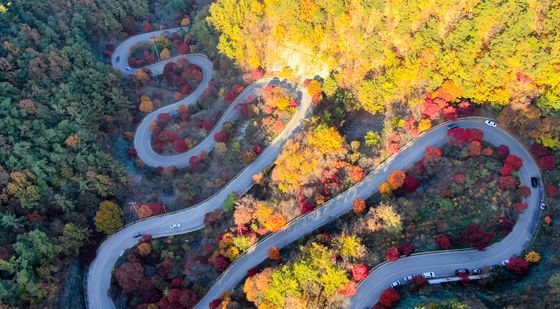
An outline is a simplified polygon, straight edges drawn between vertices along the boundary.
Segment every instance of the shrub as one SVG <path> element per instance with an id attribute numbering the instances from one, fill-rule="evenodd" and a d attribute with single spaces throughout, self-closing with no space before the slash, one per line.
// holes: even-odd
<path id="1" fill-rule="evenodd" d="M 368 267 L 362 264 L 355 264 L 352 270 L 353 280 L 356 281 L 360 281 L 365 279 L 368 275 Z"/>
<path id="2" fill-rule="evenodd" d="M 229 139 L 229 134 L 226 132 L 220 131 L 214 134 L 214 140 L 219 143 L 226 143 Z"/>
<path id="3" fill-rule="evenodd" d="M 366 203 L 364 199 L 359 198 L 353 201 L 353 209 L 356 215 L 357 214 L 362 214 L 365 212 L 366 208 Z"/>
<path id="4" fill-rule="evenodd" d="M 528 270 L 528 265 L 526 261 L 521 258 L 512 258 L 514 257 L 510 258 L 508 264 L 507 262 L 506 269 L 509 271 L 513 274 L 518 276 L 522 276 L 526 274 Z"/>
<path id="5" fill-rule="evenodd" d="M 494 239 L 496 235 L 492 232 L 486 232 L 480 225 L 476 224 L 471 224 L 464 229 L 461 234 L 465 243 L 470 246 L 479 250 L 484 250 Z"/>
<path id="6" fill-rule="evenodd" d="M 406 176 L 404 172 L 400 170 L 396 170 L 389 175 L 387 179 L 388 184 L 394 189 L 400 188 L 404 183 L 405 178 Z"/>
<path id="7" fill-rule="evenodd" d="M 523 166 L 523 162 L 520 157 L 512 155 L 508 155 L 504 161 L 505 164 L 511 166 L 513 170 L 517 171 L 518 170 Z"/>
<path id="8" fill-rule="evenodd" d="M 558 196 L 558 188 L 556 186 L 552 185 L 548 185 L 547 188 L 547 193 L 550 197 L 554 198 Z"/>
<path id="9" fill-rule="evenodd" d="M 408 256 L 415 252 L 415 246 L 410 243 L 401 243 L 398 248 L 399 251 L 401 255 L 405 255 Z"/>
<path id="10" fill-rule="evenodd" d="M 451 248 L 451 243 L 448 237 L 444 235 L 443 235 L 436 237 L 435 240 L 436 243 L 439 248 L 445 250 Z"/>
<path id="11" fill-rule="evenodd" d="M 551 156 L 546 156 L 539 159 L 539 164 L 541 167 L 542 168 L 546 170 L 554 170 L 556 167 L 556 159 L 554 156 L 550 155 Z"/>
<path id="12" fill-rule="evenodd" d="M 410 174 L 406 175 L 403 186 L 403 188 L 406 192 L 411 193 L 415 192 L 419 186 L 419 183 L 417 179 L 414 175 Z"/>
<path id="13" fill-rule="evenodd" d="M 394 261 L 398 260 L 399 256 L 399 250 L 395 247 L 389 247 L 385 255 L 387 261 Z"/>
<path id="14" fill-rule="evenodd" d="M 391 308 L 400 300 L 400 296 L 397 291 L 397 290 L 393 288 L 390 288 L 383 291 L 380 297 L 379 303 L 385 307 L 387 308 Z"/>
<path id="15" fill-rule="evenodd" d="M 268 251 L 268 258 L 271 260 L 279 260 L 282 258 L 281 255 L 280 251 L 278 247 L 272 246 Z"/>
<path id="16" fill-rule="evenodd" d="M 522 213 L 527 209 L 528 205 L 527 203 L 513 203 L 512 206 L 517 211 L 520 213 Z"/>
<path id="17" fill-rule="evenodd" d="M 353 281 L 349 281 L 345 284 L 339 289 L 339 293 L 342 295 L 350 297 L 356 294 L 356 283 Z"/>
<path id="18" fill-rule="evenodd" d="M 535 263 L 535 264 L 540 262 L 541 261 L 541 257 L 540 254 L 534 251 L 529 251 L 525 256 L 525 261 L 528 263 Z"/>
<path id="19" fill-rule="evenodd" d="M 432 162 L 439 161 L 442 155 L 442 150 L 436 147 L 432 146 L 428 146 L 425 151 L 424 160 L 427 162 Z"/>

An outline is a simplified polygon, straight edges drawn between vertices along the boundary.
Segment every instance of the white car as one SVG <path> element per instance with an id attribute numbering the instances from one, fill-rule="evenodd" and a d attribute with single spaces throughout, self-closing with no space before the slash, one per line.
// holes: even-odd
<path id="1" fill-rule="evenodd" d="M 132 68 L 128 66 L 129 67 L 126 67 L 127 72 L 128 71 L 132 71 L 133 69 Z"/>
<path id="2" fill-rule="evenodd" d="M 405 282 L 407 282 L 413 279 L 413 275 L 408 275 L 404 277 L 403 280 Z"/>
<path id="3" fill-rule="evenodd" d="M 485 124 L 491 127 L 497 127 L 497 125 L 494 121 L 490 120 L 485 120 Z"/>
<path id="4" fill-rule="evenodd" d="M 399 280 L 397 280 L 392 283 L 390 285 L 391 288 L 395 288 L 399 286 L 401 285 L 399 284 L 401 284 Z"/>
<path id="5" fill-rule="evenodd" d="M 428 278 L 435 278 L 436 276 L 434 272 L 426 272 L 422 273 L 422 276 L 427 279 Z"/>
<path id="6" fill-rule="evenodd" d="M 500 264 L 503 266 L 505 266 L 509 263 L 509 259 L 507 259 L 503 260 Z"/>
<path id="7" fill-rule="evenodd" d="M 541 210 L 545 210 L 547 205 L 546 204 L 546 203 L 543 199 L 542 201 L 541 199 L 540 204 L 539 206 Z"/>
<path id="8" fill-rule="evenodd" d="M 170 229 L 180 228 L 181 226 L 181 224 L 180 223 L 176 223 L 171 225 L 170 224 Z"/>

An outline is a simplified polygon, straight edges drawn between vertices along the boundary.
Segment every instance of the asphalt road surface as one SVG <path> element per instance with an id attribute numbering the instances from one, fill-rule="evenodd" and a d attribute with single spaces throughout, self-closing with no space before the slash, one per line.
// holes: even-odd
<path id="1" fill-rule="evenodd" d="M 230 193 L 235 192 L 242 195 L 249 190 L 253 184 L 252 177 L 271 165 L 282 150 L 285 143 L 294 131 L 300 128 L 303 119 L 311 115 L 311 98 L 305 90 L 285 80 L 275 79 L 264 79 L 256 82 L 248 87 L 231 105 L 236 105 L 252 95 L 259 94 L 260 89 L 267 84 L 277 85 L 292 91 L 297 98 L 299 103 L 296 111 L 282 133 L 275 138 L 268 147 L 263 150 L 256 160 L 247 166 L 219 191 L 206 200 L 187 209 L 159 216 L 151 217 L 128 225 L 106 239 L 97 250 L 97 257 L 89 267 L 87 281 L 87 298 L 89 308 L 100 309 L 116 308 L 108 295 L 113 267 L 120 256 L 128 249 L 137 244 L 138 240 L 135 236 L 139 234 L 149 234 L 155 237 L 162 237 L 190 232 L 202 228 L 205 214 L 216 209 L 222 209 L 224 201 Z M 216 127 L 220 126 L 233 114 L 226 112 Z M 208 136 L 211 142 L 202 141 L 199 145 L 213 144 L 213 134 Z M 126 61 L 126 53 L 122 53 L 119 62 Z M 148 39 L 154 35 L 143 34 L 141 38 Z M 156 162 L 155 166 L 165 166 L 166 162 Z M 171 225 L 179 223 L 181 227 L 171 228 Z M 119 46 L 115 51 L 127 50 Z M 161 109 L 154 112 L 148 116 L 158 113 Z M 130 39 L 124 42 L 134 41 Z"/>
<path id="2" fill-rule="evenodd" d="M 372 195 L 392 171 L 399 169 L 403 170 L 422 158 L 426 147 L 442 145 L 448 141 L 447 132 L 449 123 L 435 127 L 401 150 L 397 155 L 380 166 L 362 181 L 329 201 L 314 211 L 289 223 L 285 228 L 263 239 L 236 260 L 219 278 L 195 308 L 206 308 L 213 299 L 219 298 L 222 293 L 232 289 L 246 277 L 247 271 L 264 261 L 268 255 L 268 249 L 273 246 L 281 248 L 324 225 L 335 218 L 351 210 L 353 201 L 358 198 L 365 199 Z M 395 262 L 387 263 L 375 269 L 359 286 L 356 295 L 351 299 L 350 308 L 363 308 L 372 306 L 377 300 L 383 290 L 389 287 L 390 283 L 409 274 L 418 274 L 428 271 L 433 271 L 438 275 L 453 274 L 457 268 L 476 268 L 488 265 L 498 264 L 503 260 L 520 253 L 531 239 L 539 217 L 539 192 L 533 188 L 531 195 L 528 199 L 529 207 L 519 218 L 512 232 L 500 242 L 481 252 L 475 250 L 425 254 L 403 258 Z M 465 128 L 478 128 L 484 132 L 484 140 L 498 146 L 502 144 L 509 146 L 511 153 L 522 158 L 524 164 L 519 173 L 522 183 L 531 187 L 530 176 L 541 178 L 537 165 L 527 150 L 512 136 L 498 128 L 493 128 L 484 124 L 485 118 L 470 117 L 454 121 L 454 125 Z"/>
<path id="3" fill-rule="evenodd" d="M 142 220 L 127 226 L 111 236 L 99 247 L 97 257 L 89 267 L 87 292 L 89 308 L 115 308 L 108 294 L 113 266 L 124 251 L 137 243 L 136 234 L 148 234 L 159 237 L 185 233 L 202 228 L 204 215 L 208 212 L 222 207 L 225 199 L 232 192 L 245 193 L 252 185 L 252 177 L 271 164 L 280 153 L 284 144 L 291 134 L 310 113 L 311 99 L 305 91 L 292 84 L 276 79 L 257 82 L 248 87 L 247 95 L 236 99 L 237 104 L 251 95 L 255 95 L 268 83 L 283 83 L 284 87 L 292 88 L 299 93 L 300 103 L 295 114 L 284 130 L 261 155 L 212 197 L 188 209 Z M 332 199 L 316 210 L 289 223 L 284 229 L 263 239 L 238 258 L 219 278 L 196 307 L 206 309 L 212 300 L 220 297 L 223 292 L 232 289 L 245 278 L 247 271 L 266 259 L 270 247 L 275 246 L 281 248 L 324 225 L 352 209 L 352 202 L 357 198 L 368 198 L 387 177 L 389 173 L 397 169 L 405 169 L 423 157 L 425 148 L 429 146 L 439 146 L 447 142 L 447 123 L 433 128 L 402 149 L 397 155 L 388 160 L 366 176 L 364 180 Z M 540 213 L 538 205 L 540 200 L 539 192 L 534 189 L 528 200 L 529 208 L 519 218 L 512 232 L 500 242 L 482 251 L 467 250 L 428 253 L 402 258 L 394 262 L 385 263 L 375 268 L 359 286 L 357 293 L 351 300 L 349 308 L 361 308 L 372 306 L 382 292 L 392 282 L 410 274 L 417 274 L 427 271 L 433 271 L 438 275 L 452 274 L 457 268 L 479 268 L 486 265 L 492 265 L 521 252 L 532 238 Z M 511 153 L 522 158 L 524 163 L 519 173 L 522 182 L 530 187 L 530 177 L 541 177 L 537 165 L 527 150 L 513 137 L 499 128 L 493 128 L 484 124 L 484 118 L 471 117 L 458 120 L 452 123 L 460 127 L 481 129 L 484 133 L 484 140 L 496 145 L 508 145 Z M 149 33 L 124 41 L 116 50 L 112 65 L 124 73 L 129 72 L 122 63 L 128 59 L 128 50 L 136 42 L 149 39 L 155 33 Z M 182 165 L 174 159 L 153 157 L 149 154 L 142 160 L 154 160 L 154 166 Z M 211 73 L 211 68 L 202 61 L 203 73 Z M 145 143 L 147 132 L 144 128 L 138 135 Z M 212 147 L 212 143 L 205 140 L 196 146 Z M 180 227 L 171 229 L 170 225 L 180 223 Z M 162 108 L 147 116 L 158 115 Z M 119 63 L 114 61 L 120 54 Z M 201 85 L 195 92 L 206 87 Z M 204 74 L 205 81 L 209 74 Z M 222 127 L 219 122 L 215 127 Z"/>

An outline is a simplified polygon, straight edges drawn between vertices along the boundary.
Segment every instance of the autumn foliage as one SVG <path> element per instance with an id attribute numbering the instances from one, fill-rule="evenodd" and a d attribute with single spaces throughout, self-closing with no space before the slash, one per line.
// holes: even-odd
<path id="1" fill-rule="evenodd" d="M 388 184 L 394 189 L 400 188 L 404 183 L 406 176 L 404 172 L 400 170 L 396 170 L 389 175 L 387 179 Z"/>
<path id="2" fill-rule="evenodd" d="M 368 275 L 368 268 L 366 265 L 360 264 L 356 264 L 352 269 L 353 280 L 356 281 L 360 281 L 365 279 Z"/>
<path id="3" fill-rule="evenodd" d="M 436 147 L 432 146 L 428 146 L 425 151 L 424 160 L 427 162 L 432 162 L 437 161 L 441 158 L 442 154 L 442 150 Z"/>
<path id="4" fill-rule="evenodd" d="M 366 208 L 366 203 L 364 199 L 359 198 L 353 201 L 353 209 L 356 214 L 362 214 L 365 212 Z"/>
<path id="5" fill-rule="evenodd" d="M 435 238 L 435 241 L 438 247 L 441 249 L 445 250 L 451 248 L 451 243 L 448 237 L 444 235 L 440 235 Z"/>
<path id="6" fill-rule="evenodd" d="M 389 248 L 388 248 L 386 253 L 385 256 L 387 261 L 397 261 L 400 255 L 399 250 L 395 247 L 391 247 Z"/>
<path id="7" fill-rule="evenodd" d="M 386 308 L 391 308 L 400 300 L 400 296 L 397 291 L 397 290 L 393 288 L 390 288 L 383 291 L 378 302 Z"/>
<path id="8" fill-rule="evenodd" d="M 279 248 L 274 246 L 275 247 L 271 247 L 268 251 L 268 258 L 272 260 L 279 260 L 282 258 L 281 255 Z"/>
<path id="9" fill-rule="evenodd" d="M 526 261 L 524 259 L 520 258 L 512 257 L 506 265 L 506 269 L 512 273 L 513 274 L 518 276 L 522 276 L 526 274 L 528 270 L 528 265 Z"/>
<path id="10" fill-rule="evenodd" d="M 483 250 L 494 240 L 495 236 L 495 232 L 488 232 L 483 229 L 480 225 L 476 224 L 472 224 L 463 229 L 461 234 L 464 242 L 469 246 L 475 248 L 479 250 Z"/>

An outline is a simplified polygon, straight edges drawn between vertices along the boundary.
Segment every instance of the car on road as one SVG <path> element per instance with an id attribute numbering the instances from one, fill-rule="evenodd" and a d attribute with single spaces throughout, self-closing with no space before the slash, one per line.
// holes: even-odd
<path id="1" fill-rule="evenodd" d="M 401 285 L 401 282 L 398 280 L 395 281 L 390 284 L 391 289 L 392 288 L 395 288 Z"/>
<path id="2" fill-rule="evenodd" d="M 459 269 L 455 270 L 455 274 L 458 276 L 463 275 L 467 275 L 469 274 L 469 270 L 465 268 L 461 269 Z"/>
<path id="3" fill-rule="evenodd" d="M 412 280 L 414 276 L 412 275 L 408 275 L 404 277 L 403 280 L 405 282 L 410 281 Z"/>
<path id="4" fill-rule="evenodd" d="M 471 272 L 473 275 L 477 275 L 481 273 L 481 269 L 480 268 L 476 268 L 476 269 L 471 270 Z"/>
<path id="5" fill-rule="evenodd" d="M 434 272 L 425 272 L 421 274 L 423 275 L 422 276 L 427 279 L 430 278 L 435 278 L 436 276 Z"/>
<path id="6" fill-rule="evenodd" d="M 181 226 L 181 224 L 179 223 L 174 223 L 176 224 L 171 224 L 170 227 L 170 229 L 180 228 Z"/>
<path id="7" fill-rule="evenodd" d="M 535 177 L 531 177 L 531 184 L 533 188 L 536 188 L 538 186 L 539 182 L 537 178 Z"/>
<path id="8" fill-rule="evenodd" d="M 128 71 L 132 71 L 133 69 L 132 68 L 128 66 L 129 67 L 126 67 L 127 72 Z"/>
<path id="9" fill-rule="evenodd" d="M 503 266 L 505 266 L 509 263 L 509 259 L 507 259 L 503 260 L 500 264 Z"/>
<path id="10" fill-rule="evenodd" d="M 491 127 L 497 127 L 497 125 L 494 121 L 490 120 L 485 120 L 485 124 Z"/>
<path id="11" fill-rule="evenodd" d="M 450 124 L 452 125 L 448 125 L 448 129 L 450 129 L 448 130 L 456 128 L 459 126 L 455 124 Z"/>
<path id="12" fill-rule="evenodd" d="M 540 203 L 539 207 L 541 210 L 545 210 L 547 205 L 546 206 L 546 202 L 543 200 L 541 200 Z"/>
<path id="13" fill-rule="evenodd" d="M 120 60 L 120 56 L 117 56 L 115 60 L 116 63 L 119 63 Z"/>
<path id="14" fill-rule="evenodd" d="M 138 238 L 144 235 L 144 234 L 139 232 L 132 237 L 137 238 Z"/>

